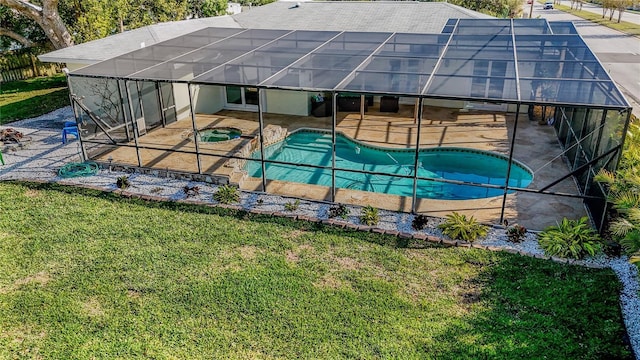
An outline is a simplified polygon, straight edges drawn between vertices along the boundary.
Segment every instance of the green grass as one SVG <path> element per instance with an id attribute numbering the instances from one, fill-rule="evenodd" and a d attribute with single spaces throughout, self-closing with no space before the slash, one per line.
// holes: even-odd
<path id="1" fill-rule="evenodd" d="M 0 358 L 86 359 L 175 358 L 203 359 L 284 358 L 520 359 L 525 358 L 571 359 L 631 358 L 621 340 L 624 332 L 618 305 L 619 285 L 612 271 L 588 269 L 514 255 L 471 249 L 426 247 L 410 242 L 408 248 L 399 248 L 395 237 L 336 229 L 317 224 L 176 203 L 147 203 L 102 193 L 48 184 L 20 184 L 0 182 L 1 207 L 0 226 Z"/>
<path id="2" fill-rule="evenodd" d="M 624 21 L 624 13 L 622 17 L 623 20 L 619 23 L 617 21 L 617 12 L 612 21 L 608 20 L 609 16 L 608 15 L 603 19 L 601 15 L 586 11 L 582 10 L 578 10 L 572 9 L 568 6 L 564 5 L 554 4 L 554 8 L 574 15 L 590 21 L 595 23 L 601 25 L 617 30 L 630 35 L 640 36 L 640 25 Z"/>
<path id="3" fill-rule="evenodd" d="M 39 116 L 59 108 L 69 105 L 69 99 L 66 78 L 63 74 L 47 77 L 43 77 L 20 81 L 9 82 L 0 84 L 0 125 L 23 119 Z"/>

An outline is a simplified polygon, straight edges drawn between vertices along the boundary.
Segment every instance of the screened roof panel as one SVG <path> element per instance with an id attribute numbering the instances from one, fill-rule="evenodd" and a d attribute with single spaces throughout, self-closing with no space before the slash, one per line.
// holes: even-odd
<path id="1" fill-rule="evenodd" d="M 485 19 L 481 22 L 476 22 L 475 19 L 460 19 L 453 34 L 464 35 L 506 35 L 511 34 L 511 23 L 510 19 Z"/>
<path id="2" fill-rule="evenodd" d="M 434 75 L 425 94 L 440 97 L 460 98 L 496 101 L 518 101 L 516 82 L 515 78 L 506 78 L 474 76 L 446 76 Z"/>
<path id="3" fill-rule="evenodd" d="M 564 79 L 543 80 L 539 79 L 520 79 L 522 101 L 549 103 L 587 105 L 598 104 L 602 106 L 616 106 L 627 103 L 611 81 L 564 80 Z"/>
<path id="4" fill-rule="evenodd" d="M 221 67 L 196 77 L 193 81 L 209 83 L 213 82 L 226 84 L 245 85 L 253 85 L 261 83 L 297 61 L 332 38 L 339 34 L 338 32 L 318 32 L 304 33 L 293 32 L 266 44 L 233 60 L 227 62 Z"/>
<path id="5" fill-rule="evenodd" d="M 285 88 L 317 90 L 331 90 L 336 86 L 346 77 L 351 73 L 350 71 L 327 69 L 310 69 L 288 68 L 277 79 L 274 83 L 279 87 Z M 265 84 L 270 84 L 273 82 L 268 82 Z"/>
<path id="6" fill-rule="evenodd" d="M 418 95 L 490 101 L 504 101 L 541 102 L 616 107 L 629 106 L 596 58 L 569 22 L 548 22 L 544 19 L 450 19 L 440 34 L 419 34 L 364 32 L 207 28 L 74 71 L 71 75 L 238 85 L 317 91 L 338 90 L 414 96 Z"/>
<path id="7" fill-rule="evenodd" d="M 220 28 L 206 28 L 195 32 L 149 46 L 97 64 L 74 71 L 75 74 L 98 75 L 127 76 L 135 72 L 143 70 L 154 65 L 159 64 L 167 60 L 181 56 L 196 49 L 227 38 L 235 34 L 245 31 L 244 29 Z M 90 71 L 85 73 L 85 69 Z"/>
<path id="8" fill-rule="evenodd" d="M 539 61 L 519 61 L 519 73 L 520 78 L 558 79 L 569 79 L 600 80 L 605 81 L 609 80 L 609 76 L 603 68 L 595 61 L 588 62 L 572 61 L 554 61 L 543 60 Z"/>
<path id="9" fill-rule="evenodd" d="M 552 21 L 554 22 L 549 22 L 549 25 L 551 29 L 554 34 L 568 34 L 577 35 L 578 33 L 574 26 L 572 22 L 568 21 Z"/>
<path id="10" fill-rule="evenodd" d="M 353 79 L 342 88 L 347 90 L 354 91 L 368 92 L 388 94 L 414 94 L 419 93 L 426 83 L 429 78 L 428 74 L 391 73 L 387 72 L 357 71 Z"/>
<path id="11" fill-rule="evenodd" d="M 163 80 L 168 72 L 174 79 L 190 81 L 199 76 L 219 66 L 244 55 L 249 52 L 268 44 L 290 32 L 283 30 L 248 30 L 231 37 L 221 40 L 165 62 L 158 65 L 129 75 L 134 78 Z"/>
<path id="12" fill-rule="evenodd" d="M 551 29 L 545 19 L 514 19 L 513 22 L 514 29 L 513 32 L 516 35 L 537 35 L 548 34 L 552 33 Z"/>

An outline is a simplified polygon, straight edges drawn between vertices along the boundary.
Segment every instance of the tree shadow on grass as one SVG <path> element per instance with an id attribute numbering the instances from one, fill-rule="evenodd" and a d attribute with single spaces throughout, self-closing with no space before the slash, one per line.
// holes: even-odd
<path id="1" fill-rule="evenodd" d="M 462 254 L 466 266 L 479 268 L 478 276 L 461 282 L 460 303 L 471 311 L 438 333 L 434 342 L 425 342 L 420 345 L 426 353 L 434 354 L 436 359 L 545 359 L 634 359 L 624 327 L 619 304 L 620 284 L 611 269 L 591 269 L 570 265 L 562 265 L 544 260 L 503 253 L 490 253 L 479 256 L 471 255 L 482 250 L 469 249 L 467 254 Z"/>

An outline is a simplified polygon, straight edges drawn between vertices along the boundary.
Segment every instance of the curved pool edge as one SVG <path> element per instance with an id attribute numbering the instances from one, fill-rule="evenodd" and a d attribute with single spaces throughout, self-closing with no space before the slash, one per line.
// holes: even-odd
<path id="1" fill-rule="evenodd" d="M 491 156 L 509 162 L 509 157 L 499 153 L 491 151 L 459 147 L 430 147 L 426 148 L 420 148 L 417 152 L 434 152 L 444 150 L 473 153 Z M 376 150 L 388 152 L 402 152 L 415 151 L 415 147 L 400 148 L 386 147 L 373 145 L 353 138 L 347 135 L 343 131 L 336 130 L 336 134 L 339 134 L 349 141 L 359 146 Z M 330 130 L 307 127 L 300 127 L 288 133 L 287 137 L 298 132 L 303 131 L 329 134 L 333 133 Z M 532 176 L 529 184 L 533 182 L 535 178 L 535 173 L 530 167 L 518 160 L 512 158 L 511 162 L 520 167 Z M 286 137 L 281 140 L 277 142 L 286 141 Z"/>

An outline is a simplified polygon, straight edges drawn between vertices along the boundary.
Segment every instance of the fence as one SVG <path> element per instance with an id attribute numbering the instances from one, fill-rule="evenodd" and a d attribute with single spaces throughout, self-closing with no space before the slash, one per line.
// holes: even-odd
<path id="1" fill-rule="evenodd" d="M 0 83 L 4 82 L 27 79 L 40 76 L 50 76 L 61 72 L 63 67 L 62 64 L 54 63 L 42 63 L 37 59 L 37 55 L 45 51 L 39 48 L 27 48 L 0 53 Z"/>

